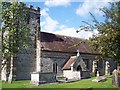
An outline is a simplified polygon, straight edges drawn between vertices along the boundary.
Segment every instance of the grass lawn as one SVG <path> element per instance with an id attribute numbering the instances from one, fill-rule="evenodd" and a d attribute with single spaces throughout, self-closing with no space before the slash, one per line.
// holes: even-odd
<path id="1" fill-rule="evenodd" d="M 25 80 L 17 81 L 13 81 L 13 83 L 11 84 L 4 82 L 2 82 L 2 88 L 62 88 L 62 89 L 63 90 L 63 88 L 110 88 L 117 90 L 120 90 L 119 88 L 116 88 L 112 86 L 112 78 L 108 78 L 107 81 L 103 82 L 97 82 L 99 83 L 93 82 L 92 81 L 93 78 L 90 79 L 82 80 L 75 82 L 67 83 L 53 84 L 47 84 L 36 86 L 30 85 L 30 80 Z"/>

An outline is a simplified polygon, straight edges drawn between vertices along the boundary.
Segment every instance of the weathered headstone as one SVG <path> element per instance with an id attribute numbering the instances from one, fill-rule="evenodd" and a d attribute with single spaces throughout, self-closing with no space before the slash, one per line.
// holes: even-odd
<path id="1" fill-rule="evenodd" d="M 106 61 L 105 70 L 105 75 L 110 75 L 110 66 L 108 61 Z"/>
<path id="2" fill-rule="evenodd" d="M 91 81 L 95 82 L 102 82 L 107 80 L 107 76 L 100 76 L 98 77 L 97 77 Z"/>
<path id="3" fill-rule="evenodd" d="M 119 71 L 115 69 L 113 72 L 112 79 L 112 85 L 119 87 L 120 87 L 120 71 Z"/>
<path id="4" fill-rule="evenodd" d="M 97 71 L 97 77 L 99 77 L 99 71 Z"/>
<path id="5" fill-rule="evenodd" d="M 93 61 L 92 73 L 93 73 L 95 77 L 97 73 L 97 65 L 96 61 Z"/>

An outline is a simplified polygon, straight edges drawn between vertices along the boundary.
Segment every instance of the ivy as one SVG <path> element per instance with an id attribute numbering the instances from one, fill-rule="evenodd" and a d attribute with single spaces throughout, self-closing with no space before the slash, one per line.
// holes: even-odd
<path id="1" fill-rule="evenodd" d="M 28 26 L 27 23 L 27 18 L 28 20 L 27 16 L 29 15 L 28 9 L 24 3 L 18 2 L 12 2 L 14 3 L 6 2 L 2 2 L 2 12 L 1 10 L 2 21 L 3 25 L 1 30 L 2 34 L 2 54 L 3 58 L 7 59 L 11 56 L 9 55 L 14 55 L 24 48 L 28 47 L 29 39 L 29 31 L 30 31 Z"/>

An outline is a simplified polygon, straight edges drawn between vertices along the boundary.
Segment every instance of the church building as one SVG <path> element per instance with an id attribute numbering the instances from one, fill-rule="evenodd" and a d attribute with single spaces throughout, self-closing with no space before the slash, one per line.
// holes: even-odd
<path id="1" fill-rule="evenodd" d="M 30 80 L 31 78 L 31 74 L 35 72 L 39 72 L 40 74 L 40 79 L 47 82 L 53 82 L 57 81 L 55 79 L 56 76 L 63 76 L 69 79 L 76 79 L 89 78 L 90 76 L 95 70 L 96 69 L 98 70 L 100 75 L 105 75 L 106 66 L 106 61 L 109 61 L 107 62 L 109 65 L 109 73 L 110 73 L 116 68 L 114 63 L 112 59 L 110 58 L 105 59 L 107 60 L 96 60 L 96 56 L 99 56 L 100 54 L 99 52 L 94 50 L 94 48 L 90 46 L 89 42 L 86 40 L 74 37 L 67 36 L 49 33 L 47 32 L 41 32 L 40 29 L 40 8 L 34 9 L 32 5 L 28 8 L 29 12 L 29 21 L 28 25 L 30 28 L 30 47 L 26 49 L 22 50 L 22 52 L 18 53 L 16 57 L 14 57 L 13 68 L 13 79 L 16 80 L 21 80 L 26 79 Z M 1 73 L 1 79 L 3 80 L 7 80 L 8 77 L 9 79 L 9 71 L 4 67 Z M 75 77 L 75 75 L 77 76 L 79 77 Z"/>

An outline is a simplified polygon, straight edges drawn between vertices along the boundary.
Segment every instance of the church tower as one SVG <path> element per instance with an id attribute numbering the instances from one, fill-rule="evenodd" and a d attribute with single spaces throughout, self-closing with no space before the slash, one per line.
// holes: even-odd
<path id="1" fill-rule="evenodd" d="M 40 8 L 38 7 L 34 8 L 31 4 L 28 8 L 28 18 L 27 22 L 28 26 L 30 29 L 29 43 L 29 47 L 24 49 L 14 57 L 13 68 L 13 80 L 29 79 L 29 81 L 31 77 L 31 73 L 34 72 L 39 72 L 41 71 L 40 67 L 41 63 L 40 64 L 41 57 L 40 59 L 41 55 L 41 51 L 40 47 L 41 49 L 40 40 Z M 6 81 L 9 75 L 9 71 L 6 70 L 4 70 L 1 75 L 2 75 L 2 78 L 1 79 Z M 7 69 L 9 70 L 9 68 Z"/>
<path id="2" fill-rule="evenodd" d="M 30 36 L 29 40 L 30 38 L 29 45 L 30 45 L 29 48 L 26 49 L 21 52 L 23 53 L 18 54 L 15 66 L 16 66 L 16 70 L 15 73 L 16 71 L 15 75 L 17 80 L 22 79 L 30 79 L 32 71 L 33 72 L 39 72 L 41 71 L 40 67 L 41 63 L 40 65 L 41 50 L 40 47 L 41 49 L 40 40 L 40 8 L 38 7 L 34 8 L 31 4 L 28 8 L 29 13 L 28 17 L 29 17 L 27 22 L 30 29 Z"/>

